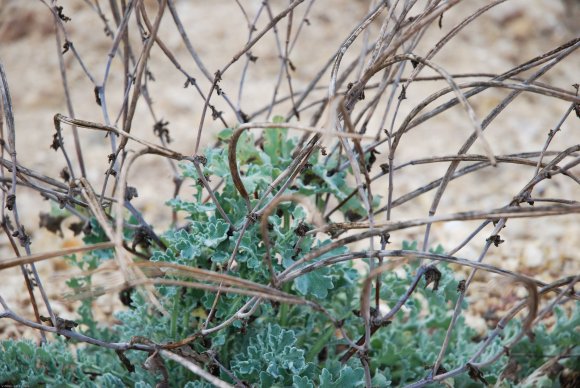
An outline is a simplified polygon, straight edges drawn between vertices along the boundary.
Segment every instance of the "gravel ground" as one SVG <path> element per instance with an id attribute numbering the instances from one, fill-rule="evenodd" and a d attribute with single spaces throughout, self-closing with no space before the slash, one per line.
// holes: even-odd
<path id="1" fill-rule="evenodd" d="M 54 131 L 52 121 L 54 113 L 67 111 L 59 70 L 53 20 L 48 8 L 39 1 L 5 1 L 0 2 L 0 59 L 6 70 L 11 90 L 17 128 L 17 151 L 21 164 L 49 176 L 57 176 L 64 165 L 63 156 L 49 149 Z M 488 12 L 458 35 L 454 44 L 442 50 L 433 60 L 452 74 L 471 72 L 502 72 L 524 61 L 554 48 L 580 34 L 580 2 L 552 0 L 512 0 Z M 580 273 L 580 223 L 577 214 L 559 217 L 530 220 L 510 220 L 501 235 L 506 242 L 492 252 L 486 262 L 545 280 Z M 309 36 L 297 44 L 292 55 L 295 91 L 303 88 L 370 7 L 369 1 L 335 0 L 315 2 L 303 34 Z M 211 73 L 229 61 L 248 38 L 245 18 L 232 0 L 194 2 L 180 1 L 177 8 L 205 64 Z M 496 154 L 540 151 L 549 132 L 570 105 L 556 99 L 524 95 L 506 109 L 485 133 Z M 157 81 L 148 83 L 157 116 L 170 122 L 171 136 L 178 140 L 170 146 L 180 152 L 192 154 L 201 112 L 199 98 L 183 87 L 184 77 L 154 48 L 152 52 L 151 68 Z M 437 214 L 505 206 L 532 176 L 533 172 L 502 165 L 495 169 L 484 170 L 451 184 Z M 455 109 L 417 128 L 405 138 L 398 155 L 399 163 L 428 156 L 454 154 L 470 133 L 464 111 Z M 96 15 L 84 1 L 58 1 L 72 20 L 66 24 L 70 38 L 92 74 L 99 80 L 103 78 L 110 43 Z M 166 162 L 155 158 L 144 158 L 135 168 L 129 182 L 140 190 L 135 204 L 159 231 L 169 222 L 167 207 L 159 205 L 171 196 L 173 174 Z M 271 40 L 251 50 L 258 58 L 256 69 L 250 66 L 241 104 L 245 112 L 254 112 L 269 103 L 280 66 Z M 18 201 L 22 222 L 32 234 L 32 252 L 43 252 L 78 245 L 80 240 L 67 231 L 62 239 L 38 227 L 39 213 L 50 211 L 50 204 L 31 191 L 19 188 Z M 103 116 L 95 102 L 93 86 L 71 54 L 67 52 L 65 59 L 76 117 L 101 122 Z M 37 265 L 47 282 L 56 313 L 72 318 L 73 303 L 62 299 L 63 279 L 70 275 L 70 268 L 60 259 Z M 95 187 L 100 187 L 109 148 L 101 133 L 81 132 L 81 139 L 88 168 L 87 177 Z M 32 313 L 19 270 L 11 269 L 1 273 L 0 293 L 13 309 L 31 318 Z M 444 15 L 442 31 L 433 26 L 416 51 L 422 55 L 451 27 L 486 2 L 466 1 Z M 486 323 L 478 315 L 502 303 L 490 277 L 482 273 L 472 291 L 488 298 L 479 298 L 469 323 L 483 329 Z M 411 167 L 397 178 L 396 197 L 441 176 L 447 166 Z M 567 90 L 577 82 L 580 53 L 576 52 L 543 77 L 542 81 Z M 168 22 L 161 26 L 161 36 L 179 60 L 193 72 L 205 93 L 210 87 L 196 69 L 174 27 Z M 434 226 L 432 241 L 448 247 L 455 246 L 470 233 L 475 223 L 451 222 Z M 560 176 L 540 188 L 536 195 L 580 200 L 580 187 Z M 426 216 L 433 196 L 428 194 L 395 210 L 392 217 L 399 220 Z M 560 150 L 580 142 L 579 120 L 568 120 L 550 146 L 551 150 Z M 401 108 L 402 116 L 429 93 L 438 89 L 439 83 L 414 83 L 407 92 L 409 99 Z M 471 100 L 478 117 L 484 117 L 508 92 L 494 90 Z M 153 123 L 145 104 L 139 104 L 133 132 L 146 139 L 154 140 Z M 237 102 L 238 79 L 243 64 L 240 60 L 224 78 L 222 86 Z M 0 338 L 30 336 L 36 334 L 0 319 Z M 106 295 L 98 300 L 100 313 L 107 319 L 118 306 L 116 295 Z M 221 127 L 218 122 L 208 122 L 202 144 L 210 144 Z M 482 240 L 461 251 L 460 257 L 476 258 L 483 244 Z M 122 66 L 113 62 L 110 85 L 122 84 Z M 422 238 L 423 229 L 412 229 L 395 236 L 396 240 Z M 0 258 L 14 256 L 5 237 L 0 238 Z M 110 87 L 109 106 L 117 106 L 122 96 Z M 372 25 L 371 36 L 375 36 L 381 25 Z M 226 121 L 233 123 L 233 118 L 224 107 Z M 252 1 L 247 9 L 255 9 L 261 1 Z M 279 2 L 273 2 L 274 11 L 282 6 Z M 473 153 L 483 152 L 476 146 Z"/>

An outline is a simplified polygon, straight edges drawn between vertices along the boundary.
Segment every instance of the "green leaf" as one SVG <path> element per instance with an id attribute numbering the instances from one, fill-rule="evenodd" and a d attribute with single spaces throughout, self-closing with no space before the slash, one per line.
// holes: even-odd
<path id="1" fill-rule="evenodd" d="M 268 373 L 264 371 L 261 371 L 259 375 L 260 387 L 267 388 L 273 387 L 275 385 L 275 381 L 276 381 L 275 377 Z"/>
<path id="2" fill-rule="evenodd" d="M 217 247 L 220 243 L 228 238 L 229 224 L 221 219 L 210 219 L 205 230 L 205 236 L 203 240 L 203 243 L 206 247 L 213 248 Z"/>
<path id="3" fill-rule="evenodd" d="M 372 380 L 372 386 L 375 387 L 387 387 L 391 386 L 391 380 L 386 376 L 390 376 L 390 373 L 387 371 L 383 371 L 377 370 Z"/>
<path id="4" fill-rule="evenodd" d="M 233 129 L 229 128 L 225 128 L 219 132 L 217 136 L 219 140 L 223 140 L 221 141 L 227 140 L 231 137 L 233 133 Z"/>
<path id="5" fill-rule="evenodd" d="M 264 151 L 270 158 L 274 166 L 278 165 L 282 168 L 286 166 L 291 160 L 293 151 L 295 147 L 296 143 L 294 139 L 288 139 L 288 128 L 266 128 L 263 133 L 263 137 L 264 141 L 263 146 Z M 277 116 L 279 122 L 283 122 L 284 118 Z"/>
<path id="6" fill-rule="evenodd" d="M 415 241 L 417 240 L 411 242 L 404 240 L 402 244 L 402 248 L 403 250 L 412 251 L 417 251 L 418 249 L 418 241 Z"/>
<path id="7" fill-rule="evenodd" d="M 124 382 L 122 380 L 110 373 L 105 373 L 104 375 L 100 376 L 96 379 L 96 381 L 99 387 L 112 388 L 124 388 L 125 386 Z"/>
<path id="8" fill-rule="evenodd" d="M 262 165 L 252 165 L 248 167 L 244 176 L 242 176 L 242 180 L 246 189 L 248 193 L 252 193 L 256 191 L 260 191 L 266 189 L 272 181 L 273 174 L 271 165 L 267 164 Z"/>
<path id="9" fill-rule="evenodd" d="M 328 369 L 324 368 L 320 376 L 320 388 L 331 388 L 354 387 L 364 386 L 364 370 L 361 368 L 352 369 L 350 366 L 344 366 L 340 371 L 338 377 L 334 376 Z"/>
<path id="10" fill-rule="evenodd" d="M 292 387 L 295 388 L 314 388 L 314 383 L 310 379 L 306 377 L 302 377 L 294 375 L 293 378 L 293 382 Z"/>
<path id="11" fill-rule="evenodd" d="M 168 201 L 167 204 L 172 207 L 176 211 L 184 211 L 190 214 L 188 218 L 195 220 L 199 214 L 213 211 L 217 208 L 213 202 L 201 203 L 196 201 L 194 202 L 185 201 L 178 198 L 175 198 Z"/>
<path id="12" fill-rule="evenodd" d="M 319 299 L 325 299 L 328 295 L 328 290 L 334 288 L 334 285 L 332 281 L 332 277 L 328 274 L 330 269 L 326 268 L 321 268 L 301 276 L 295 279 L 294 284 L 296 290 L 306 297 L 311 295 Z"/>
<path id="13" fill-rule="evenodd" d="M 16 346 L 17 347 L 17 351 L 23 356 L 28 358 L 32 358 L 34 355 L 34 347 L 31 343 L 27 342 L 18 342 Z"/>
<path id="14" fill-rule="evenodd" d="M 290 330 L 286 330 L 277 325 L 268 324 L 259 332 L 250 338 L 248 346 L 239 354 L 235 356 L 232 362 L 232 369 L 239 378 L 254 381 L 257 374 L 261 372 L 260 379 L 265 378 L 270 382 L 270 376 L 278 383 L 290 384 L 290 376 L 300 374 L 307 366 L 304 357 L 304 350 L 295 347 L 296 337 L 294 332 Z M 262 372 L 267 372 L 267 376 Z"/>

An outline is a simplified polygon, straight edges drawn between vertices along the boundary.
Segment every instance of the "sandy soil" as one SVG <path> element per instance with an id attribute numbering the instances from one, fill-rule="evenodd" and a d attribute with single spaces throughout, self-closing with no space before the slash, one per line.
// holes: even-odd
<path id="1" fill-rule="evenodd" d="M 3 0 L 0 4 L 0 60 L 5 68 L 10 84 L 17 128 L 17 149 L 20 162 L 31 169 L 56 177 L 65 164 L 62 155 L 49 149 L 54 131 L 52 117 L 58 112 L 68 115 L 59 69 L 52 14 L 40 1 Z M 454 44 L 442 50 L 434 60 L 452 74 L 481 71 L 499 73 L 555 47 L 580 34 L 580 4 L 576 1 L 542 0 L 514 0 L 493 9 L 459 34 Z M 510 221 L 501 236 L 506 242 L 494 250 L 488 262 L 546 280 L 580 272 L 580 222 L 576 215 L 549 219 Z M 322 0 L 314 3 L 304 32 L 290 57 L 297 70 L 293 74 L 295 91 L 303 88 L 368 10 L 370 1 Z M 211 73 L 225 64 L 246 43 L 248 32 L 244 16 L 233 1 L 177 1 L 180 15 L 205 65 Z M 154 47 L 150 64 L 156 81 L 148 83 L 157 118 L 169 121 L 174 150 L 192 154 L 201 113 L 201 100 L 191 87 L 182 88 L 186 78 Z M 485 133 L 496 154 L 537 151 L 542 148 L 548 133 L 568 107 L 568 103 L 549 98 L 524 95 L 512 104 Z M 503 207 L 532 176 L 533 172 L 501 165 L 496 169 L 482 171 L 452 184 L 437 213 Z M 432 155 L 454 154 L 470 133 L 464 111 L 455 109 L 412 131 L 404 141 L 398 155 L 399 163 Z M 65 24 L 71 40 L 92 76 L 100 83 L 103 77 L 111 40 L 103 34 L 103 25 L 84 1 L 58 1 L 71 20 Z M 135 203 L 158 230 L 168 223 L 169 210 L 160 204 L 171 196 L 173 174 L 166 161 L 147 156 L 134 167 L 130 182 L 140 190 Z M 267 105 L 271 99 L 279 69 L 274 39 L 267 39 L 251 50 L 258 60 L 250 65 L 240 105 L 245 112 L 253 112 Z M 50 205 L 33 192 L 19 188 L 18 201 L 23 224 L 32 232 L 32 252 L 43 252 L 80 243 L 67 231 L 63 240 L 38 227 L 39 213 L 50 211 Z M 95 102 L 94 87 L 70 52 L 64 56 L 76 117 L 101 122 L 104 117 Z M 98 188 L 104 176 L 109 145 L 101 133 L 80 130 L 89 182 Z M 166 15 L 159 34 L 188 72 L 192 73 L 206 94 L 210 84 L 197 69 L 170 20 L 170 15 Z M 32 315 L 18 269 L 1 273 L 0 293 L 13 309 L 28 317 Z M 422 55 L 453 26 L 486 2 L 471 0 L 444 14 L 443 29 L 431 28 L 416 52 Z M 71 303 L 62 300 L 62 279 L 51 276 L 69 270 L 61 260 L 39 264 L 40 271 L 48 278 L 49 290 L 58 314 L 71 317 Z M 396 197 L 440 176 L 447 166 L 411 167 L 397 178 Z M 579 53 L 575 53 L 541 80 L 569 91 L 578 80 Z M 434 226 L 432 241 L 451 248 L 465 238 L 475 223 L 448 223 Z M 580 188 L 560 176 L 542 187 L 538 195 L 580 200 Z M 118 59 L 112 65 L 107 97 L 113 122 L 121 102 L 122 66 Z M 434 195 L 428 194 L 394 211 L 393 219 L 425 217 Z M 579 120 L 568 120 L 549 149 L 560 150 L 580 142 Z M 152 129 L 154 122 L 145 104 L 139 103 L 132 132 L 145 139 L 155 140 Z M 429 93 L 438 89 L 439 83 L 414 83 L 407 92 L 409 98 L 401 109 L 402 116 Z M 508 92 L 493 90 L 471 100 L 479 118 L 484 117 Z M 237 105 L 238 99 L 239 75 L 246 61 L 238 61 L 225 76 L 221 86 Z M 24 329 L 0 320 L 0 338 L 23 335 Z M 203 144 L 210 144 L 222 125 L 210 119 L 203 134 Z M 104 316 L 109 316 L 117 305 L 116 297 L 110 294 L 99 301 Z M 422 229 L 396 234 L 395 241 L 422 238 Z M 482 244 L 482 240 L 461 251 L 461 257 L 475 258 Z M 491 293 L 487 275 L 482 275 L 475 291 L 485 294 Z M 0 238 L 0 258 L 13 257 L 5 236 Z M 222 100 L 216 99 L 216 106 L 225 112 L 225 119 L 232 124 L 236 121 Z M 345 60 L 345 65 L 357 57 L 361 47 L 358 41 Z M 261 1 L 246 2 L 248 10 L 256 10 Z M 274 13 L 282 7 L 282 2 L 273 1 Z M 381 28 L 377 24 L 371 27 L 371 37 Z M 471 322 L 480 328 L 485 323 L 474 318 Z M 69 131 L 64 143 L 73 144 Z M 257 29 L 264 27 L 266 19 L 262 18 Z M 288 90 L 283 81 L 281 96 Z M 287 107 L 275 114 L 287 114 Z M 477 145 L 473 152 L 482 152 Z"/>

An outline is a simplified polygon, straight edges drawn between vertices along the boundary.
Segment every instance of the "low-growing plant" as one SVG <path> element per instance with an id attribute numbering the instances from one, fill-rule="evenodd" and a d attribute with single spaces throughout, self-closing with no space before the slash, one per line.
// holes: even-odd
<path id="1" fill-rule="evenodd" d="M 161 308 L 154 307 L 145 294 L 135 289 L 122 293 L 128 309 L 116 313 L 117 323 L 110 327 L 97 322 L 92 311 L 92 298 L 85 295 L 78 310 L 77 332 L 106 341 L 151 345 L 151 350 L 119 352 L 101 347 L 79 346 L 74 354 L 67 341 L 59 339 L 40 348 L 28 341 L 2 341 L 0 381 L 5 384 L 48 385 L 119 386 L 138 381 L 142 387 L 169 383 L 173 386 L 213 386 L 196 379 L 196 375 L 169 362 L 154 360 L 156 349 L 170 348 L 203 364 L 223 381 L 241 386 L 348 387 L 365 386 L 364 370 L 358 357 L 342 363 L 338 359 L 353 343 L 346 339 L 361 336 L 360 283 L 366 275 L 348 260 L 329 265 L 332 261 L 352 254 L 346 246 L 339 246 L 309 262 L 295 267 L 299 274 L 280 281 L 279 287 L 292 303 L 279 302 L 273 295 L 264 294 L 252 313 L 238 318 L 245 305 L 258 298 L 233 291 L 230 285 L 205 290 L 187 282 L 191 276 L 184 268 L 212 271 L 264 285 L 270 282 L 270 274 L 263 260 L 269 248 L 275 274 L 296 265 L 299 257 L 330 244 L 332 240 L 308 232 L 316 226 L 309 222 L 309 209 L 293 201 L 282 202 L 268 218 L 269 244 L 265 244 L 258 223 L 248 221 L 244 200 L 239 196 L 228 168 L 228 141 L 233 131 L 227 130 L 219 134 L 224 146 L 206 150 L 202 172 L 206 179 L 221 177 L 224 183 L 216 196 L 233 225 L 223 219 L 213 204 L 203 202 L 203 187 L 193 163 L 182 163 L 184 181 L 194 187 L 192 198 L 175 198 L 167 204 L 185 217 L 186 225 L 170 229 L 160 237 L 167 248 L 163 250 L 143 244 L 139 249 L 170 284 L 157 285 L 154 292 Z M 398 386 L 423 378 L 436 359 L 452 317 L 451 309 L 461 295 L 460 282 L 447 264 L 439 265 L 435 279 L 421 280 L 412 296 L 404 302 L 403 313 L 388 321 L 372 339 L 368 357 L 373 386 Z M 510 359 L 517 365 L 517 371 L 502 381 L 506 387 L 526 377 L 543 364 L 547 355 L 578 342 L 580 318 L 577 308 L 572 318 L 560 307 L 554 328 L 537 328 L 533 341 L 529 338 L 517 344 L 509 354 L 501 347 L 518 334 L 521 324 L 514 320 L 505 328 L 503 338 L 496 337 L 481 356 L 485 359 L 499 353 L 500 360 L 477 372 L 475 380 L 496 384 Z M 239 161 L 246 169 L 244 183 L 248 191 L 260 194 L 267 190 L 271 181 L 290 165 L 297 139 L 288 137 L 284 128 L 266 129 L 260 147 L 255 147 L 256 139 L 248 132 L 238 142 Z M 320 170 L 318 155 L 312 155 L 306 167 L 288 191 L 316 203 L 324 193 L 331 193 L 339 199 L 346 198 L 352 189 L 346 182 L 345 172 L 329 174 L 337 165 L 331 161 Z M 481 347 L 480 335 L 460 315 L 453 332 L 447 358 L 439 367 L 439 374 L 469 360 Z M 389 305 L 404 299 L 410 281 L 420 269 L 415 260 L 399 272 L 390 272 L 383 276 L 380 299 Z M 68 260 L 88 274 L 113 256 L 112 250 L 96 250 L 81 256 L 72 255 Z M 90 274 L 68 281 L 75 294 L 84 295 L 95 288 Z M 84 238 L 87 245 L 105 241 L 107 237 L 94 221 Z M 453 377 L 457 386 L 479 386 L 466 374 Z M 402 241 L 402 251 L 420 254 L 416 243 Z M 217 332 L 210 329 L 229 319 L 230 323 Z M 348 211 L 362 212 L 361 204 L 352 203 Z M 127 230 L 126 238 L 134 241 L 138 231 Z M 439 246 L 430 253 L 443 255 L 444 249 Z M 247 226 L 243 238 L 239 230 L 245 222 Z M 569 349 L 573 355 L 579 350 L 577 345 Z"/>

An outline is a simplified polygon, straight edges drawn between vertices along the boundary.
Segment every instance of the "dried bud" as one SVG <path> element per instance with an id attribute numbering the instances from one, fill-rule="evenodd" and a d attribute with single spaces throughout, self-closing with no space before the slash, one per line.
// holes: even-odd
<path id="1" fill-rule="evenodd" d="M 469 377 L 475 381 L 480 381 L 487 386 L 488 383 L 484 377 L 483 373 L 477 368 L 470 363 L 467 363 L 466 365 L 468 372 Z"/>
<path id="2" fill-rule="evenodd" d="M 505 241 L 501 239 L 500 235 L 492 235 L 487 239 L 485 240 L 492 243 L 497 247 Z"/>
<path id="3" fill-rule="evenodd" d="M 425 278 L 426 282 L 425 289 L 429 284 L 433 283 L 433 291 L 434 291 L 438 290 L 439 282 L 441 278 L 441 273 L 436 267 L 432 265 L 427 268 L 425 274 Z"/>
<path id="4" fill-rule="evenodd" d="M 302 237 L 306 235 L 306 233 L 311 229 L 304 223 L 302 222 L 301 221 L 295 230 L 295 234 L 298 236 Z"/>

